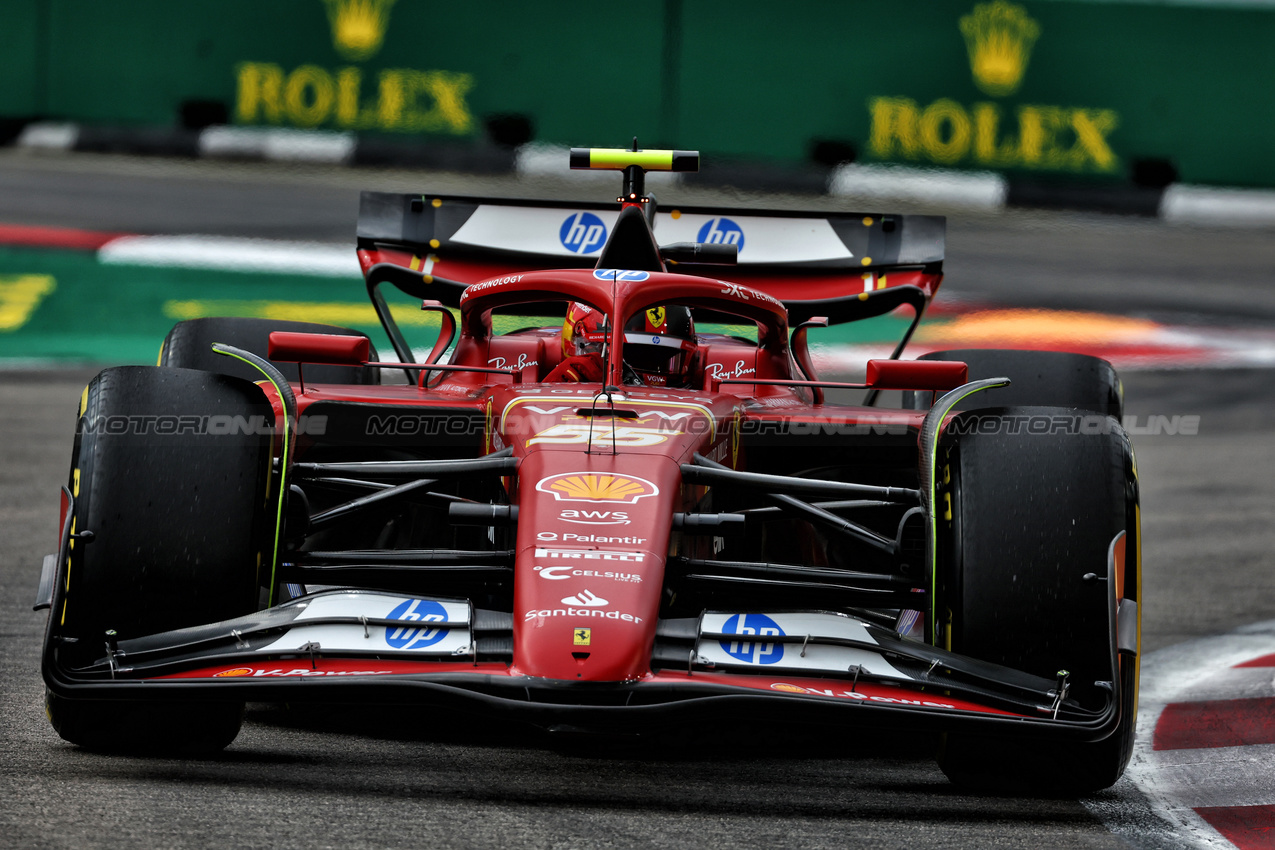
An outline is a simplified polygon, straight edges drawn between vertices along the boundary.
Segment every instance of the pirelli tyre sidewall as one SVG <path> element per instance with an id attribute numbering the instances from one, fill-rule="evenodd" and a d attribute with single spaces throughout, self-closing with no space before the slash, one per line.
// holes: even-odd
<path id="1" fill-rule="evenodd" d="M 969 366 L 969 381 L 1000 377 L 1011 378 L 1010 386 L 985 391 L 970 397 L 959 408 L 1044 405 L 1076 408 L 1123 420 L 1123 388 L 1116 370 L 1108 361 L 1092 356 L 1066 352 L 988 349 L 965 349 L 929 352 L 917 358 L 923 360 L 962 361 Z M 928 408 L 930 393 L 905 393 L 905 407 Z"/>
<path id="2" fill-rule="evenodd" d="M 236 376 L 252 381 L 260 380 L 261 376 L 253 367 L 237 359 L 218 354 L 212 350 L 213 343 L 225 343 L 267 358 L 270 332 L 281 331 L 367 337 L 362 332 L 338 326 L 313 323 L 254 318 L 210 317 L 179 322 L 167 335 L 160 350 L 158 365 L 209 371 Z M 309 383 L 371 385 L 381 383 L 381 369 L 368 367 L 312 364 L 304 366 L 304 378 Z M 300 376 L 297 363 L 275 362 L 276 366 L 289 381 L 297 382 Z M 371 345 L 368 358 L 374 361 L 379 359 L 375 347 Z"/>
<path id="3" fill-rule="evenodd" d="M 82 397 L 69 482 L 74 499 L 73 533 L 92 532 L 92 540 L 74 539 L 66 569 L 66 597 L 63 609 L 55 612 L 58 634 L 75 640 L 57 646 L 59 667 L 82 667 L 104 658 L 109 630 L 116 641 L 240 616 L 256 610 L 273 537 L 271 454 L 274 413 L 261 389 L 236 377 L 183 369 L 124 367 L 105 370 L 91 381 Z M 237 733 L 243 705 L 104 702 L 62 699 L 49 694 L 49 719 L 64 739 L 97 749 L 213 749 L 225 746 Z"/>
<path id="4" fill-rule="evenodd" d="M 1116 419 L 1073 408 L 1015 407 L 972 410 L 955 416 L 945 431 L 938 458 L 939 641 L 954 651 L 1054 680 L 1059 670 L 1070 671 L 1070 696 L 1086 709 L 1101 710 L 1109 698 L 1110 664 L 1109 595 L 1117 592 L 1106 579 L 1112 543 L 1124 532 L 1124 598 L 1136 603 L 1140 596 L 1138 569 L 1140 544 L 1137 482 L 1132 447 Z M 1119 654 L 1120 724 L 1113 735 L 1097 742 L 999 741 L 968 735 L 947 734 L 938 760 L 945 773 L 958 783 L 998 790 L 1075 794 L 1107 788 L 1119 778 L 1131 755 L 1136 717 L 1137 661 L 1133 654 Z"/>

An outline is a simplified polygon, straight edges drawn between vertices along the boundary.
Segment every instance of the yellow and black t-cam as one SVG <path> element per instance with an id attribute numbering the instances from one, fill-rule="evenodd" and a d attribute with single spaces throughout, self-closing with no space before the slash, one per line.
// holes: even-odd
<path id="1" fill-rule="evenodd" d="M 699 171 L 699 152 L 676 150 L 638 150 L 595 148 L 571 148 L 570 153 L 570 169 L 624 170 L 635 165 L 645 171 L 695 172 Z"/>

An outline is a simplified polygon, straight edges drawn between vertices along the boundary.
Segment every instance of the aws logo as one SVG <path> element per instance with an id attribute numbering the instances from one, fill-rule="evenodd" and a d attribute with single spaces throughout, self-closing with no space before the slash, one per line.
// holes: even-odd
<path id="1" fill-rule="evenodd" d="M 396 0 L 324 0 L 331 26 L 334 46 L 343 57 L 351 61 L 362 61 L 370 58 L 380 50 L 388 23 L 390 9 Z"/>
<path id="2" fill-rule="evenodd" d="M 869 148 L 878 159 L 926 161 L 943 165 L 966 165 L 1074 172 L 1118 172 L 1121 164 L 1108 139 L 1121 123 L 1115 110 L 1031 104 L 1006 105 L 988 101 L 968 105 L 943 97 L 925 106 L 908 97 L 873 97 L 867 102 L 871 118 Z M 964 42 L 975 87 L 995 99 L 1015 94 L 1023 83 L 1033 47 L 1043 30 L 1020 6 L 1005 0 L 978 4 L 957 23 Z"/>

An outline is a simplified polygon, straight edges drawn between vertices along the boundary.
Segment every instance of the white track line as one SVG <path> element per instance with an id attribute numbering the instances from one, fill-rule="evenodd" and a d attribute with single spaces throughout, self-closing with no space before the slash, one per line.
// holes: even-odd
<path id="1" fill-rule="evenodd" d="M 111 264 L 212 269 L 229 271 L 360 278 L 361 272 L 353 245 L 310 242 L 297 242 L 229 237 L 179 235 L 175 236 L 128 236 L 113 240 L 99 250 L 98 257 L 101 262 Z"/>
<path id="2" fill-rule="evenodd" d="M 1226 635 L 1201 639 L 1152 653 L 1143 658 L 1141 669 L 1142 684 L 1135 751 L 1125 778 L 1113 791 L 1119 802 L 1098 798 L 1084 801 L 1086 806 L 1105 822 L 1110 829 L 1140 847 L 1170 846 L 1154 822 L 1128 822 L 1127 811 L 1140 805 L 1129 793 L 1130 784 L 1144 795 L 1153 813 L 1171 825 L 1176 847 L 1231 850 L 1235 847 L 1191 809 L 1197 807 L 1275 804 L 1275 745 L 1184 750 L 1152 750 L 1152 737 L 1166 704 L 1179 702 L 1275 696 L 1275 679 L 1270 668 L 1233 669 L 1236 665 L 1275 652 L 1275 620 L 1247 626 Z"/>

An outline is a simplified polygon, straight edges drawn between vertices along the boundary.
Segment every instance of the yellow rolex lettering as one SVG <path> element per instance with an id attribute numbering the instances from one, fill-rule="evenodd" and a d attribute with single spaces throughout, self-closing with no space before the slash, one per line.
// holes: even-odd
<path id="1" fill-rule="evenodd" d="M 237 90 L 236 115 L 239 123 L 256 123 L 261 120 L 270 123 L 279 123 L 282 117 L 282 94 L 284 75 L 282 67 L 269 63 L 241 63 L 237 70 L 238 83 Z"/>
<path id="2" fill-rule="evenodd" d="M 985 165 L 1006 165 L 1013 164 L 1018 154 L 1018 139 L 1009 139 L 1003 142 L 999 138 L 1001 113 L 998 105 L 990 103 L 977 103 L 973 105 L 974 128 L 974 154 L 977 161 Z"/>
<path id="3" fill-rule="evenodd" d="M 943 165 L 969 164 L 1076 172 L 1115 172 L 1121 163 L 1107 139 L 1120 123 L 1115 110 L 1074 108 L 1046 105 L 1021 105 L 1017 107 L 1017 129 L 1005 116 L 1001 105 L 983 101 L 967 107 L 950 99 L 937 100 L 922 108 L 908 98 L 875 98 L 868 102 L 871 118 L 869 148 L 876 158 L 924 160 Z"/>
<path id="4" fill-rule="evenodd" d="M 1073 167 L 1079 170 L 1084 168 L 1085 160 L 1091 160 L 1099 170 L 1110 171 L 1116 168 L 1118 160 L 1107 143 L 1106 138 L 1118 125 L 1118 115 L 1112 110 L 1091 110 L 1077 109 L 1072 111 L 1071 124 L 1076 134 L 1076 145 L 1073 151 Z"/>
<path id="5" fill-rule="evenodd" d="M 900 154 L 908 158 L 915 158 L 919 151 L 917 136 L 918 110 L 916 102 L 906 98 L 874 98 L 869 105 L 871 115 L 870 144 L 874 155 L 884 158 L 893 157 L 897 148 Z"/>
<path id="6" fill-rule="evenodd" d="M 395 69 L 388 69 L 381 72 L 379 81 L 378 126 L 382 129 L 400 129 L 402 123 L 407 98 L 405 77 L 407 72 Z"/>
<path id="7" fill-rule="evenodd" d="M 432 93 L 432 79 L 435 72 L 404 71 L 405 107 L 401 125 L 403 129 L 413 131 L 427 131 L 436 132 L 444 129 L 444 123 L 438 113 L 437 102 Z"/>
<path id="8" fill-rule="evenodd" d="M 398 68 L 380 70 L 374 99 L 364 100 L 364 77 L 362 68 L 347 66 L 330 71 L 316 65 L 303 65 L 288 73 L 271 63 L 244 63 L 238 66 L 237 122 L 247 124 L 264 123 L 311 127 L 331 124 L 344 129 L 376 129 L 404 132 L 444 132 L 459 135 L 471 133 L 475 123 L 466 98 L 475 83 L 472 74 L 436 70 L 426 71 Z"/>
<path id="9" fill-rule="evenodd" d="M 948 99 L 941 99 L 928 106 L 921 116 L 917 126 L 922 147 L 931 159 L 944 164 L 956 163 L 965 157 L 968 151 L 972 132 L 969 117 L 960 104 Z"/>
<path id="10" fill-rule="evenodd" d="M 298 67 L 287 79 L 284 95 L 288 116 L 293 124 L 304 127 L 315 127 L 325 122 L 332 113 L 336 98 L 336 88 L 331 76 L 324 69 L 311 65 Z"/>
<path id="11" fill-rule="evenodd" d="M 426 115 L 439 122 L 439 128 L 455 134 L 463 134 L 471 130 L 472 118 L 465 100 L 465 96 L 473 86 L 473 78 L 471 74 L 434 71 L 426 74 L 425 88 L 434 99 L 436 106 Z"/>
<path id="12" fill-rule="evenodd" d="M 362 83 L 362 73 L 360 69 L 353 67 L 347 67 L 339 70 L 337 74 L 337 97 L 336 118 L 339 125 L 346 128 L 353 128 L 358 126 L 359 111 L 359 101 Z"/>
<path id="13" fill-rule="evenodd" d="M 1057 167 L 1063 164 L 1064 156 L 1057 143 L 1057 133 L 1069 126 L 1065 110 L 1057 107 L 1045 106 L 1024 106 L 1019 108 L 1020 139 L 1020 164 L 1030 167 Z"/>

